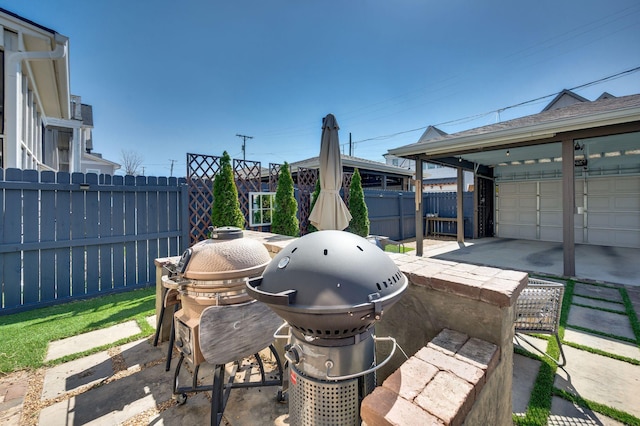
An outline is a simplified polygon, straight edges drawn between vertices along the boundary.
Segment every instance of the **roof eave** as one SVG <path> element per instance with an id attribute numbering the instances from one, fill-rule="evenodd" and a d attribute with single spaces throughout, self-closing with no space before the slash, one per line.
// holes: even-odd
<path id="1" fill-rule="evenodd" d="M 462 136 L 458 137 L 449 137 L 438 140 L 433 140 L 424 143 L 408 145 L 389 150 L 388 153 L 400 157 L 413 157 L 421 155 L 434 155 L 445 154 L 460 150 L 493 148 L 515 143 L 552 138 L 559 134 L 579 130 L 625 123 L 640 120 L 640 106 L 631 107 L 591 114 L 578 117 L 561 118 L 556 120 L 515 128 Z"/>

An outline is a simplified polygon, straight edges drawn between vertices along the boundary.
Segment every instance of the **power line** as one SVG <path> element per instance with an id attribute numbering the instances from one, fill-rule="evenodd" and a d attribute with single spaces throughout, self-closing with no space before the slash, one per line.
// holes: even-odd
<path id="1" fill-rule="evenodd" d="M 491 114 L 499 114 L 504 111 L 529 104 L 558 95 L 560 92 L 553 93 L 515 104 L 487 112 L 435 124 L 433 125 L 434 127 L 474 120 Z M 571 91 L 591 86 L 606 81 L 624 76 L 635 72 L 640 71 L 640 66 L 611 75 L 567 89 Z M 353 142 L 354 144 L 359 143 L 377 140 L 383 140 L 392 138 L 404 134 L 426 129 L 429 125 L 409 130 L 397 132 L 392 134 L 378 136 Z"/>

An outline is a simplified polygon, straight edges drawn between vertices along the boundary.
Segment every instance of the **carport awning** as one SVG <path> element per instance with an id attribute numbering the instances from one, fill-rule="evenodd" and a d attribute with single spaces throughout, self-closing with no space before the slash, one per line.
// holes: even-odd
<path id="1" fill-rule="evenodd" d="M 640 121 L 640 94 L 622 97 L 606 99 L 592 102 L 585 102 L 508 121 L 439 137 L 434 139 L 403 146 L 389 150 L 388 153 L 400 157 L 413 158 L 434 159 L 503 148 L 511 146 L 523 146 L 558 141 L 562 138 L 561 134 L 600 127 L 631 123 Z"/>

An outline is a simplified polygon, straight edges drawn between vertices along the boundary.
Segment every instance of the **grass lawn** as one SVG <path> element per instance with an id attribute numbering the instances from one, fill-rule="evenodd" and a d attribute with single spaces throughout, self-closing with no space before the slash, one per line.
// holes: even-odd
<path id="1" fill-rule="evenodd" d="M 49 342 L 73 336 L 90 331 L 107 327 L 133 319 L 136 320 L 142 332 L 125 340 L 133 340 L 150 335 L 154 332 L 145 319 L 155 313 L 155 286 L 147 289 L 138 290 L 50 307 L 0 317 L 0 375 L 23 369 L 34 369 L 42 366 Z M 71 358 L 63 358 L 57 362 L 65 361 Z M 123 341 L 114 343 L 114 345 L 125 343 Z"/>
<path id="2" fill-rule="evenodd" d="M 384 250 L 385 252 L 400 253 L 406 253 L 414 250 L 413 248 L 409 248 L 404 246 L 404 245 L 401 246 L 397 245 L 389 244 L 385 246 Z"/>

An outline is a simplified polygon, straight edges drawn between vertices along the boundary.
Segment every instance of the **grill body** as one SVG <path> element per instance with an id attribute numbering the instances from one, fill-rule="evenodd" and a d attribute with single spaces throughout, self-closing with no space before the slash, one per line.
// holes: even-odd
<path id="1" fill-rule="evenodd" d="M 163 278 L 167 286 L 177 288 L 180 294 L 181 309 L 174 314 L 175 346 L 192 365 L 196 366 L 207 360 L 200 345 L 210 346 L 221 343 L 216 339 L 216 332 L 219 324 L 201 324 L 201 319 L 205 310 L 230 306 L 246 306 L 242 309 L 249 314 L 257 307 L 244 305 L 253 300 L 247 293 L 246 283 L 249 279 L 260 275 L 271 259 L 265 247 L 259 242 L 244 238 L 241 230 L 234 227 L 211 228 L 211 238 L 197 243 L 183 253 L 174 274 Z M 263 331 L 268 334 L 272 329 L 272 321 L 267 321 Z"/>
<path id="2" fill-rule="evenodd" d="M 262 277 L 247 281 L 247 292 L 256 299 L 265 303 L 290 325 L 289 343 L 285 355 L 289 363 L 289 419 L 291 425 L 360 425 L 359 409 L 362 399 L 374 389 L 376 381 L 376 370 L 374 325 L 392 305 L 396 303 L 407 288 L 408 280 L 386 253 L 365 239 L 349 232 L 326 230 L 305 235 L 281 250 L 266 268 Z"/>
<path id="3" fill-rule="evenodd" d="M 310 341 L 296 332 L 292 332 L 287 357 L 290 362 L 289 379 L 289 420 L 291 425 L 360 425 L 359 409 L 362 399 L 375 389 L 376 377 L 374 372 L 362 375 L 358 374 L 375 367 L 375 342 L 371 331 L 368 331 L 354 339 L 334 339 L 328 343 L 325 338 Z"/>

